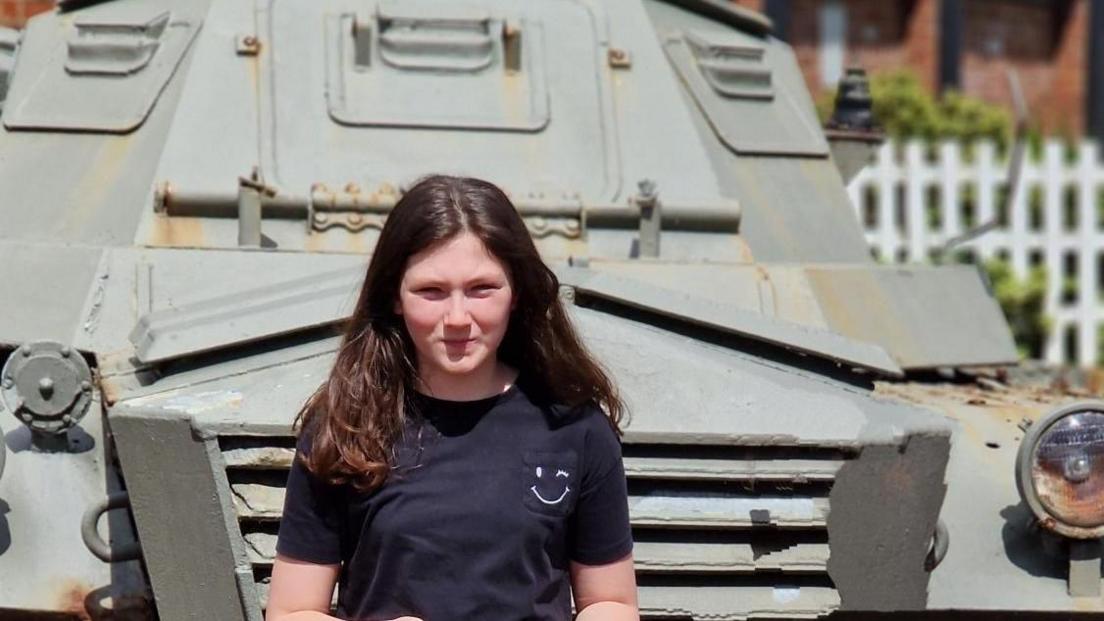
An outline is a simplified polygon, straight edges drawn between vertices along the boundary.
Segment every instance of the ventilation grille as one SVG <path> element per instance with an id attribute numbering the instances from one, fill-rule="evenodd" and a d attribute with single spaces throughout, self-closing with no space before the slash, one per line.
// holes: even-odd
<path id="1" fill-rule="evenodd" d="M 833 449 L 782 447 L 725 447 L 647 444 L 625 444 L 624 452 L 641 612 L 644 619 L 684 619 L 817 618 L 839 607 L 839 597 L 825 570 L 829 554 L 826 528 L 829 492 L 836 473 L 849 455 Z M 294 455 L 293 437 L 232 437 L 219 438 L 239 524 L 251 561 L 262 605 L 266 600 L 287 474 Z"/>
<path id="2" fill-rule="evenodd" d="M 816 618 L 837 609 L 840 600 L 827 574 L 828 547 L 827 534 L 828 496 L 835 474 L 847 456 L 840 451 L 809 448 L 773 447 L 727 447 L 647 444 L 625 444 L 624 451 L 641 613 L 644 618 L 744 619 L 749 618 Z"/>
<path id="3" fill-rule="evenodd" d="M 253 566 L 253 572 L 262 609 L 266 604 L 279 522 L 284 500 L 287 475 L 293 461 L 295 439 L 289 436 L 283 437 L 221 436 L 219 440 L 224 460 L 233 503 L 246 549 Z"/>

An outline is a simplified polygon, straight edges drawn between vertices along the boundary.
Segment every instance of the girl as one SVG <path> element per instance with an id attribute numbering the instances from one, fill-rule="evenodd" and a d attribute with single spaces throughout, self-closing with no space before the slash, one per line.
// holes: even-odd
<path id="1" fill-rule="evenodd" d="M 541 260 L 525 226 L 509 199 L 494 185 L 477 179 L 431 176 L 407 191 L 388 217 L 367 270 L 365 281 L 330 375 L 300 411 L 298 452 L 289 477 L 267 610 L 267 621 L 328 619 L 333 589 L 339 583 L 337 613 L 342 618 L 374 621 L 396 619 L 507 621 L 517 619 L 568 620 L 573 597 L 579 620 L 638 619 L 626 490 L 617 429 L 624 408 L 610 380 L 581 344 L 559 299 L 557 279 Z"/>

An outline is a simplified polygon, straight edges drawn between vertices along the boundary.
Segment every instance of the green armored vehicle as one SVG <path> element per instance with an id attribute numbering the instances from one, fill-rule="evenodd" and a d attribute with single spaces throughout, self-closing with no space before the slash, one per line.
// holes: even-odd
<path id="1" fill-rule="evenodd" d="M 579 330 L 619 383 L 632 414 L 624 438 L 642 615 L 654 619 L 814 618 L 839 612 L 916 610 L 1099 611 L 1099 453 L 1102 441 L 1091 403 L 1031 427 L 1021 464 L 1021 498 L 1014 469 L 1024 421 L 1061 405 L 1058 398 L 964 371 L 1016 365 L 1016 351 L 999 309 L 973 267 L 892 267 L 872 262 L 793 56 L 762 17 L 714 0 L 410 0 L 73 0 L 15 32 L 0 29 L 0 257 L 7 294 L 0 303 L 0 399 L 5 445 L 0 454 L 0 618 L 261 620 L 298 407 L 326 375 L 380 227 L 406 184 L 430 171 L 485 177 L 509 191 L 547 262 L 557 271 Z"/>

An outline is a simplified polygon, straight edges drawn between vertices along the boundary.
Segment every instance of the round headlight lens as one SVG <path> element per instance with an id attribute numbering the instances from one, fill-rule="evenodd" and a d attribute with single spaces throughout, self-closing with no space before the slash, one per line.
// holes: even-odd
<path id="1" fill-rule="evenodd" d="M 1104 525 L 1104 413 L 1097 411 L 1080 411 L 1070 413 L 1056 420 L 1039 435 L 1031 458 L 1031 479 L 1039 501 L 1051 515 L 1068 525 L 1085 528 L 1094 528 Z"/>

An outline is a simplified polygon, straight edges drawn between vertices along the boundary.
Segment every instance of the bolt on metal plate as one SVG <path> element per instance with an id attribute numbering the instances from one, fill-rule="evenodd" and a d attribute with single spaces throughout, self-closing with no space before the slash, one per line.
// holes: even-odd
<path id="1" fill-rule="evenodd" d="M 619 48 L 609 48 L 607 55 L 609 66 L 616 69 L 626 69 L 630 68 L 632 63 L 631 56 L 626 50 Z"/>
<path id="2" fill-rule="evenodd" d="M 260 50 L 260 40 L 254 35 L 239 35 L 236 39 L 236 54 L 243 56 L 254 56 L 258 54 Z"/>

